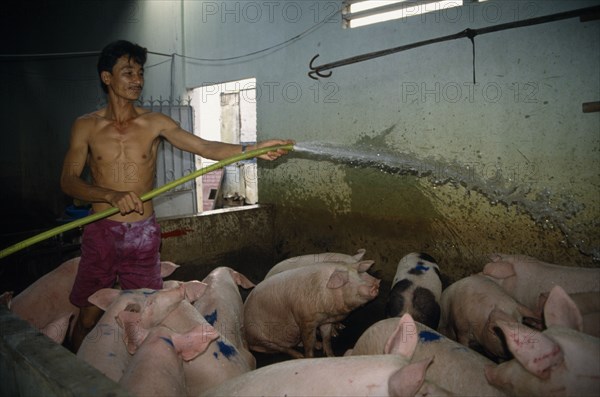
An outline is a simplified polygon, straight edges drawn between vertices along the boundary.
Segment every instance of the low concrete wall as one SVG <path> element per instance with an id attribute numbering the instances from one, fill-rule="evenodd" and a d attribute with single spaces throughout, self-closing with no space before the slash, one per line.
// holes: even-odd
<path id="1" fill-rule="evenodd" d="M 29 324 L 12 313 L 4 306 L 0 304 L 0 396 L 9 396 L 13 397 L 22 396 L 109 396 L 113 397 L 122 396 L 131 396 L 123 388 L 77 357 L 63 347 L 53 342 L 44 335 L 32 328 Z"/>
<path id="2" fill-rule="evenodd" d="M 243 273 L 253 281 L 260 281 L 274 263 L 274 249 L 273 210 L 271 206 L 253 205 L 213 211 L 195 216 L 158 219 L 162 232 L 161 260 L 170 261 L 182 266 L 173 274 L 172 278 L 182 280 L 201 279 L 217 266 L 228 266 Z"/>

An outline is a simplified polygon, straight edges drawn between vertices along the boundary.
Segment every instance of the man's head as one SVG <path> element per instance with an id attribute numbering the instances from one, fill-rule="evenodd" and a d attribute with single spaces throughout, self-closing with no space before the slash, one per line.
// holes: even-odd
<path id="1" fill-rule="evenodd" d="M 130 61 L 133 61 L 141 66 L 145 65 L 147 54 L 147 49 L 131 42 L 123 40 L 119 40 L 109 44 L 103 49 L 98 61 L 97 68 L 102 88 L 105 93 L 108 93 L 108 88 L 102 79 L 102 72 L 107 72 L 112 73 L 113 69 L 119 58 L 126 56 L 128 57 Z"/>

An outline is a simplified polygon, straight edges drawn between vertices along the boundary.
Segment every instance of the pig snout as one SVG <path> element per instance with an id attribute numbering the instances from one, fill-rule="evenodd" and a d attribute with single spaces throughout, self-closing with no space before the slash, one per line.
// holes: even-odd
<path id="1" fill-rule="evenodd" d="M 364 283 L 359 290 L 360 294 L 367 297 L 373 298 L 377 297 L 379 293 L 379 289 L 381 280 L 374 277 L 366 273 L 361 273 L 360 276 Z"/>

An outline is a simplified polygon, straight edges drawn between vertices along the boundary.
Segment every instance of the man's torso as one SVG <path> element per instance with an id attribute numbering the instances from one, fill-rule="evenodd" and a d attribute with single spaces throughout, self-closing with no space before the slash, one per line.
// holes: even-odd
<path id="1" fill-rule="evenodd" d="M 89 149 L 87 161 L 90 170 L 94 185 L 118 191 L 132 191 L 141 196 L 154 188 L 157 152 L 160 141 L 158 130 L 154 124 L 157 115 L 138 108 L 139 115 L 123 123 L 119 123 L 104 117 L 105 109 L 100 110 L 84 117 L 90 122 L 88 143 Z M 144 202 L 144 214 L 133 212 L 124 216 L 117 214 L 109 219 L 125 222 L 133 222 L 148 218 L 154 213 L 151 200 Z M 92 208 L 96 213 L 112 207 L 107 203 L 94 203 Z"/>

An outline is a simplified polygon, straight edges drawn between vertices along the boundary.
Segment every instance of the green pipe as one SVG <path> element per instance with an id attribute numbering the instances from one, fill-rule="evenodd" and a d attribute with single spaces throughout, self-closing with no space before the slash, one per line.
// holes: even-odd
<path id="1" fill-rule="evenodd" d="M 275 151 L 281 149 L 290 151 L 295 150 L 292 143 L 287 145 L 279 145 L 262 148 L 250 151 L 225 159 L 187 175 L 144 194 L 140 197 L 142 201 L 147 201 L 173 188 L 205 174 L 239 161 L 257 157 L 271 151 Z M 59 234 L 110 216 L 120 212 L 116 207 L 105 210 L 54 228 L 24 240 L 0 251 L 0 259 L 12 254 L 25 248 Z"/>

